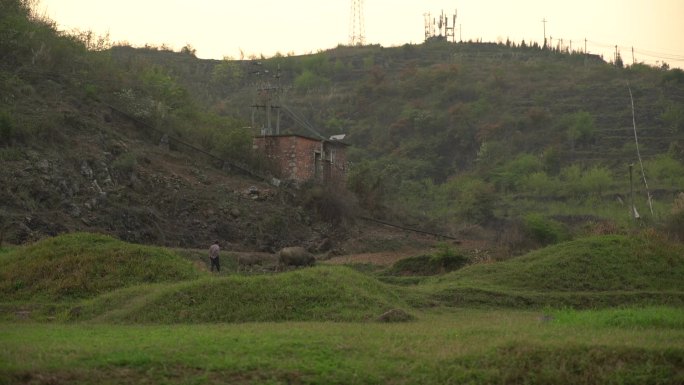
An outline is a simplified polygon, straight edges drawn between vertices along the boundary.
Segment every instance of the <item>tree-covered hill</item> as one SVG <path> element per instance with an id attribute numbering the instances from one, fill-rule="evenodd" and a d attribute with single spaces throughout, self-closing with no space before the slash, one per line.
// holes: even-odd
<path id="1" fill-rule="evenodd" d="M 28 0 L 2 2 L 2 65 L 0 69 L 0 148 L 5 184 L 0 191 L 5 202 L 3 227 L 13 229 L 12 239 L 21 240 L 34 231 L 52 234 L 68 230 L 112 230 L 129 240 L 169 242 L 169 238 L 197 240 L 183 229 L 200 228 L 201 238 L 230 233 L 232 238 L 274 247 L 288 240 L 318 237 L 311 234 L 306 201 L 274 200 L 259 209 L 240 210 L 242 190 L 258 182 L 252 176 L 267 173 L 266 163 L 251 151 L 251 136 L 260 133 L 267 119 L 251 106 L 263 103 L 264 90 L 276 90 L 272 100 L 280 109 L 282 131 L 324 136 L 345 133 L 350 147 L 351 170 L 347 186 L 357 198 L 299 194 L 320 201 L 307 207 L 352 207 L 355 200 L 371 215 L 431 230 L 479 236 L 478 231 L 493 229 L 494 239 L 514 247 L 570 238 L 575 230 L 611 232 L 630 223 L 631 192 L 642 223 L 666 224 L 668 232 L 681 233 L 682 203 L 676 200 L 684 185 L 684 72 L 678 69 L 608 63 L 597 56 L 508 42 L 504 44 L 436 41 L 388 48 L 377 46 L 341 47 L 308 55 L 216 60 L 198 60 L 189 46 L 178 52 L 156 47 L 135 48 L 115 46 L 87 32 L 68 35 L 56 32 L 54 24 L 33 14 Z M 225 215 L 240 218 L 235 227 L 225 224 Z M 218 168 L 229 165 L 233 171 L 228 180 Z M 171 138 L 168 149 L 157 145 L 166 137 Z M 633 172 L 630 186 L 629 164 Z"/>
<path id="2" fill-rule="evenodd" d="M 138 59 L 128 63 L 119 62 L 106 39 L 95 37 L 89 32 L 66 34 L 57 31 L 53 22 L 35 14 L 30 0 L 0 1 L 0 164 L 0 242 L 19 244 L 66 232 L 83 231 L 111 234 L 126 241 L 171 246 L 205 247 L 217 238 L 228 248 L 276 250 L 285 245 L 312 245 L 327 239 L 328 226 L 319 222 L 315 212 L 309 211 L 301 201 L 270 186 L 260 177 L 258 157 L 251 153 L 251 135 L 244 120 L 215 114 L 166 67 Z"/>
<path id="3" fill-rule="evenodd" d="M 676 197 L 684 185 L 684 74 L 683 70 L 637 64 L 608 63 L 596 56 L 508 42 L 504 44 L 432 41 L 422 44 L 388 48 L 376 46 L 343 47 L 304 56 L 261 58 L 207 62 L 167 58 L 145 50 L 129 51 L 127 58 L 144 57 L 166 67 L 190 88 L 201 84 L 203 98 L 217 114 L 249 117 L 259 84 L 281 85 L 279 103 L 295 111 L 324 136 L 346 132 L 354 165 L 348 187 L 357 194 L 360 202 L 375 215 L 396 216 L 417 225 L 457 230 L 469 224 L 493 224 L 535 213 L 554 218 L 588 218 L 595 222 L 610 220 L 622 225 L 629 221 L 630 182 L 628 165 L 632 164 L 635 205 L 642 219 L 654 222 L 666 221 Z M 307 129 L 284 114 L 283 130 L 311 134 Z M 263 122 L 257 119 L 255 133 Z"/>

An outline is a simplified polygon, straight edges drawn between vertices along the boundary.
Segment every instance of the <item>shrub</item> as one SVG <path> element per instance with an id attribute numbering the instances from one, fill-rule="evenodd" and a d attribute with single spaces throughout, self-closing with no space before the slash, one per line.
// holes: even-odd
<path id="1" fill-rule="evenodd" d="M 673 158 L 671 154 L 662 154 L 646 161 L 645 166 L 648 177 L 661 187 L 671 188 L 675 189 L 680 186 L 682 186 L 682 181 L 684 181 L 684 166 L 677 160 Z"/>
<path id="2" fill-rule="evenodd" d="M 581 184 L 582 172 L 580 165 L 574 164 L 567 167 L 565 167 L 561 170 L 560 175 L 563 185 L 565 192 L 569 195 L 573 197 L 579 197 L 582 192 Z"/>
<path id="3" fill-rule="evenodd" d="M 535 241 L 542 245 L 548 245 L 558 243 L 569 239 L 568 229 L 561 223 L 552 219 L 546 218 L 538 214 L 530 214 L 524 217 L 524 228 L 525 234 Z"/>
<path id="4" fill-rule="evenodd" d="M 228 159 L 239 160 L 246 159 L 251 152 L 252 139 L 249 130 L 237 127 L 226 127 L 216 131 L 214 145 L 216 150 L 222 159 Z"/>
<path id="5" fill-rule="evenodd" d="M 684 241 L 684 193 L 679 193 L 675 199 L 673 203 L 672 209 L 670 214 L 666 220 L 665 225 L 665 230 L 669 237 L 675 240 Z"/>
<path id="6" fill-rule="evenodd" d="M 128 152 L 118 157 L 112 164 L 112 168 L 124 174 L 128 174 L 132 172 L 135 168 L 137 164 L 137 157 L 134 153 Z"/>
<path id="7" fill-rule="evenodd" d="M 613 184 L 613 180 L 612 173 L 607 168 L 595 166 L 585 172 L 581 179 L 581 185 L 583 190 L 589 194 L 595 194 L 599 196 L 609 187 Z"/>
<path id="8" fill-rule="evenodd" d="M 6 112 L 0 112 L 0 145 L 10 145 L 12 140 L 13 132 L 13 124 L 9 114 Z"/>
<path id="9" fill-rule="evenodd" d="M 594 140 L 596 134 L 595 121 L 594 117 L 588 112 L 584 111 L 580 111 L 576 113 L 564 116 L 561 120 L 561 124 L 567 127 L 567 135 L 571 145 L 571 148 L 574 149 L 576 144 L 587 144 Z"/>
<path id="10" fill-rule="evenodd" d="M 684 129 L 684 107 L 677 103 L 673 102 L 669 102 L 662 113 L 661 118 L 667 125 L 672 131 L 676 133 Z"/>
<path id="11" fill-rule="evenodd" d="M 7 148 L 0 148 L 0 161 L 17 161 L 22 159 L 24 155 L 24 154 L 19 148 L 13 147 L 9 147 Z"/>
<path id="12" fill-rule="evenodd" d="M 487 183 L 477 179 L 472 179 L 467 181 L 461 186 L 460 191 L 457 208 L 457 214 L 461 217 L 474 223 L 480 223 L 488 220 L 494 217 L 494 210 L 496 199 L 494 188 Z"/>
<path id="13" fill-rule="evenodd" d="M 314 185 L 305 189 L 304 198 L 304 205 L 315 212 L 321 220 L 336 225 L 343 224 L 352 221 L 354 215 L 357 210 L 357 205 L 354 195 L 345 189 L 339 189 L 332 186 L 326 186 Z"/>
<path id="14" fill-rule="evenodd" d="M 328 87 L 330 84 L 330 80 L 321 76 L 316 74 L 309 70 L 304 70 L 294 81 L 294 85 L 295 89 L 301 92 L 305 92 L 312 89 Z"/>
<path id="15" fill-rule="evenodd" d="M 539 172 L 543 169 L 543 165 L 539 158 L 531 154 L 524 153 L 519 155 L 512 161 L 496 170 L 492 176 L 492 179 L 500 191 L 517 191 L 523 183 L 526 176 Z"/>
<path id="16" fill-rule="evenodd" d="M 226 92 L 240 83 L 244 77 L 244 72 L 241 68 L 235 61 L 224 59 L 222 62 L 214 67 L 211 74 L 212 83 L 216 90 L 220 94 L 225 94 Z"/>
<path id="17" fill-rule="evenodd" d="M 383 274 L 390 275 L 435 275 L 442 274 L 457 270 L 469 263 L 469 258 L 461 254 L 455 252 L 446 245 L 442 245 L 440 251 L 432 255 L 424 255 L 406 258 L 398 261 Z"/>
<path id="18" fill-rule="evenodd" d="M 549 177 L 544 171 L 540 171 L 532 174 L 526 177 L 524 183 L 525 187 L 531 192 L 536 194 L 540 196 L 546 196 L 553 195 L 558 189 L 558 185 L 557 181 L 553 178 Z"/>

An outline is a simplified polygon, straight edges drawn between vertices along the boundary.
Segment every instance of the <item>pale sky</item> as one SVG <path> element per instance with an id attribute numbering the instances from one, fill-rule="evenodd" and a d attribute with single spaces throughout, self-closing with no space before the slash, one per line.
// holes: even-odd
<path id="1" fill-rule="evenodd" d="M 556 45 L 562 38 L 564 46 L 583 47 L 585 37 L 589 53 L 603 54 L 606 60 L 611 60 L 617 44 L 626 65 L 632 63 L 632 46 L 635 51 L 635 61 L 652 64 L 663 60 L 673 67 L 684 68 L 684 0 L 579 0 L 567 1 L 545 0 L 467 0 L 455 1 L 433 0 L 412 1 L 406 0 L 364 0 L 365 42 L 390 47 L 409 43 L 418 44 L 424 41 L 424 14 L 430 12 L 434 17 L 443 10 L 450 17 L 457 9 L 456 38 L 464 41 L 481 39 L 486 42 L 504 41 L 508 38 L 518 43 L 522 40 L 543 43 L 545 27 L 541 20 L 546 19 L 546 35 Z M 239 59 L 241 50 L 247 58 L 252 55 L 271 57 L 277 52 L 303 54 L 329 49 L 349 42 L 352 0 L 191 0 L 40 0 L 39 10 L 58 23 L 59 30 L 91 30 L 99 36 L 109 32 L 112 42 L 126 42 L 133 46 L 164 44 L 177 51 L 188 43 L 196 49 L 198 58 L 219 59 L 228 56 Z"/>

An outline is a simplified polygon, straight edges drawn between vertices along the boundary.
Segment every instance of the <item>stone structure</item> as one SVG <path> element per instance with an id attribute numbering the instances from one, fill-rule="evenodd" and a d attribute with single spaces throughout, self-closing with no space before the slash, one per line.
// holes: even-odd
<path id="1" fill-rule="evenodd" d="M 346 176 L 347 166 L 346 144 L 335 140 L 316 139 L 294 134 L 286 135 L 271 135 L 255 137 L 253 143 L 255 150 L 263 152 L 267 158 L 274 162 L 277 175 L 280 179 L 301 183 L 312 180 L 328 184 L 344 182 Z"/>

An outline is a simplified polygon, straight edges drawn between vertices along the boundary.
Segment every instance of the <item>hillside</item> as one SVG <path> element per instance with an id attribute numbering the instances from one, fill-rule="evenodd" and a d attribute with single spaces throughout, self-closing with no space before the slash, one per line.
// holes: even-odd
<path id="1" fill-rule="evenodd" d="M 596 57 L 517 44 L 431 42 L 397 47 L 340 47 L 311 55 L 240 60 L 199 60 L 189 51 L 174 52 L 156 48 L 113 47 L 87 34 L 67 35 L 56 32 L 53 23 L 33 14 L 24 1 L 3 2 L 4 31 L 14 38 L 3 40 L 0 73 L 0 162 L 1 240 L 18 244 L 69 231 L 107 232 L 127 241 L 201 248 L 217 237 L 235 249 L 273 251 L 285 245 L 349 244 L 351 235 L 367 232 L 352 218 L 358 213 L 463 238 L 482 238 L 501 246 L 504 254 L 518 254 L 541 244 L 525 228 L 529 214 L 540 214 L 543 221 L 568 226 L 568 234 L 617 231 L 629 225 L 630 185 L 627 164 L 634 164 L 634 202 L 646 224 L 671 223 L 668 233 L 682 233 L 671 216 L 674 200 L 684 184 L 684 72 L 637 64 L 620 69 Z M 252 111 L 258 91 L 280 83 L 278 103 L 283 106 L 282 131 L 316 136 L 346 133 L 351 166 L 347 186 L 356 196 L 322 197 L 314 191 L 277 188 L 267 185 L 268 163 L 252 150 L 252 138 L 266 124 L 264 115 Z M 634 141 L 632 101 L 644 169 L 643 176 Z M 330 204 L 342 218 L 325 218 L 316 214 Z M 653 214 L 646 193 L 652 196 Z"/>
<path id="2" fill-rule="evenodd" d="M 31 8 L 34 0 L 1 0 L 0 5 L 0 337 L 0 384 L 129 384 L 134 383 L 201 384 L 684 384 L 684 153 L 684 72 L 637 64 L 624 68 L 575 52 L 559 52 L 516 44 L 448 43 L 436 41 L 399 47 L 341 47 L 313 55 L 216 61 L 198 60 L 190 49 L 116 47 L 89 32 L 63 33 Z M 283 131 L 309 135 L 347 134 L 349 157 L 347 185 L 290 184 L 271 179 L 272 163 L 254 150 L 254 136 L 264 127 L 264 116 L 251 108 L 280 82 Z M 296 244 L 315 254 L 315 266 L 284 266 L 275 250 Z M 208 270 L 207 246 L 217 238 L 221 245 L 221 272 Z M 633 98 L 649 198 L 634 144 L 630 92 Z"/>
<path id="3" fill-rule="evenodd" d="M 27 1 L 7 1 L 0 4 L 0 33 L 12 39 L 2 39 L 0 65 L 0 242 L 19 244 L 66 232 L 83 231 L 106 233 L 131 242 L 173 246 L 204 248 L 215 239 L 220 239 L 225 248 L 272 251 L 287 245 L 311 246 L 345 234 L 338 230 L 333 234 L 328 223 L 319 221 L 316 213 L 308 209 L 300 194 L 272 187 L 257 170 L 259 159 L 251 153 L 251 136 L 242 120 L 220 117 L 207 110 L 160 67 L 139 61 L 135 68 L 121 66 L 112 60 L 112 55 L 87 35 L 67 35 L 56 32 L 53 22 L 32 13 Z"/>
<path id="4" fill-rule="evenodd" d="M 426 228 L 459 231 L 466 224 L 492 226 L 536 212 L 574 224 L 581 218 L 625 224 L 629 221 L 629 164 L 633 164 L 633 176 L 636 208 L 652 223 L 665 219 L 684 181 L 684 71 L 638 64 L 620 68 L 595 56 L 575 52 L 546 50 L 522 44 L 452 43 L 437 42 L 388 48 L 375 46 L 338 48 L 311 55 L 247 60 L 202 61 L 177 53 L 119 47 L 112 51 L 117 61 L 130 64 L 142 59 L 165 67 L 184 85 L 197 92 L 213 111 L 226 116 L 249 116 L 258 86 L 282 84 L 280 103 L 304 118 L 322 136 L 345 133 L 351 149 L 352 171 L 348 185 L 363 206 L 377 216 L 399 217 L 401 221 Z M 283 112 L 282 131 L 316 135 L 289 115 Z M 646 194 L 653 196 L 654 212 L 651 216 Z M 256 125 L 266 124 L 263 116 L 256 114 Z M 634 122 L 637 130 L 638 152 L 635 141 Z"/>

